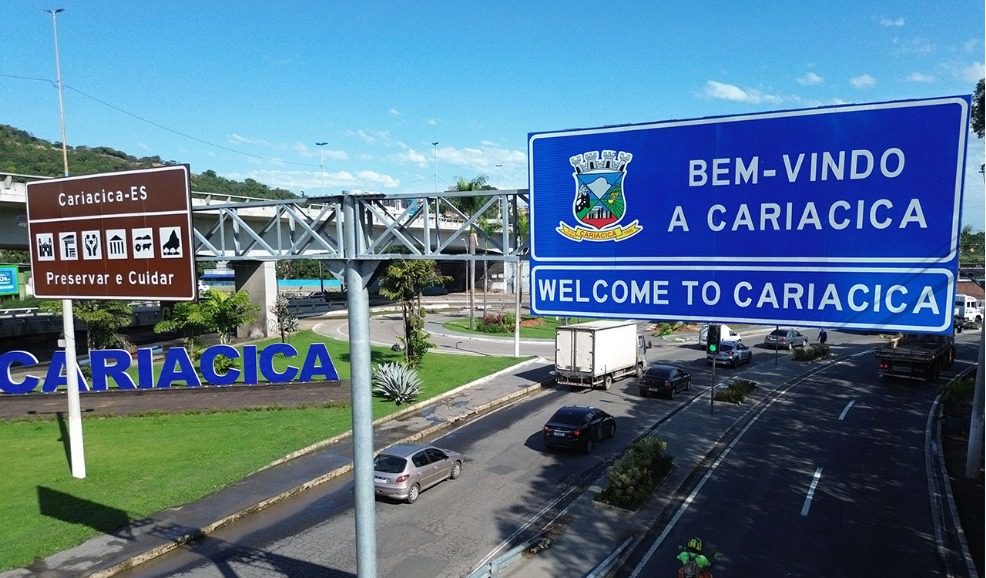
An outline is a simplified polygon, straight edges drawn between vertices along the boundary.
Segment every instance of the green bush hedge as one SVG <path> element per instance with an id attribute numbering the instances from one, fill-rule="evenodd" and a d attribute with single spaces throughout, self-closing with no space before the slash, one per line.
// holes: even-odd
<path id="1" fill-rule="evenodd" d="M 667 442 L 657 437 L 647 436 L 633 443 L 625 454 L 608 469 L 608 486 L 594 499 L 619 507 L 629 509 L 637 509 L 647 501 L 654 490 L 673 468 L 673 458 L 666 453 Z"/>
<path id="2" fill-rule="evenodd" d="M 758 387 L 755 382 L 747 380 L 736 380 L 730 383 L 728 387 L 718 390 L 715 395 L 715 400 L 725 402 L 739 404 L 754 390 Z"/>
<path id="3" fill-rule="evenodd" d="M 828 356 L 830 352 L 829 346 L 826 344 L 812 344 L 799 349 L 795 349 L 792 354 L 794 359 L 798 361 L 811 361 L 815 359 L 824 358 Z"/>

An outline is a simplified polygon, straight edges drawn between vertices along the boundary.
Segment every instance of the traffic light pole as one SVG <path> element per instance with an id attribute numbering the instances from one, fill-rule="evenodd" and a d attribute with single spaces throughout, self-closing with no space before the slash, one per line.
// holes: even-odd
<path id="1" fill-rule="evenodd" d="M 710 388 L 710 414 L 714 414 L 714 402 L 716 383 L 716 374 L 717 358 L 721 341 L 721 329 L 719 325 L 709 324 L 706 335 L 706 348 L 707 354 L 712 353 L 712 376 Z"/>
<path id="2" fill-rule="evenodd" d="M 710 390 L 710 414 L 714 414 L 714 402 L 716 383 L 716 358 L 713 354 L 712 373 L 712 378 Z"/>

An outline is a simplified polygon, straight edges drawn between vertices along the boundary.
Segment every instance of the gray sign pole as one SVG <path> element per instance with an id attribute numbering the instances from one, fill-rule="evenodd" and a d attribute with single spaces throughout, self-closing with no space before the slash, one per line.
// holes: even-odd
<path id="1" fill-rule="evenodd" d="M 62 307 L 67 395 L 68 427 L 71 470 L 73 477 L 83 480 L 86 476 L 82 423 L 79 394 L 78 373 L 78 365 L 76 357 L 73 304 L 71 299 L 62 299 Z M 57 25 L 57 14 L 64 10 L 60 8 L 45 10 L 51 14 L 52 19 L 58 93 L 64 176 L 69 177 L 69 170 L 67 154 L 67 141 L 65 125 L 63 90 L 61 75 Z"/>
<path id="2" fill-rule="evenodd" d="M 369 297 L 360 262 L 357 258 L 359 243 L 362 239 L 362 229 L 357 212 L 357 198 L 346 194 L 343 199 L 343 224 L 346 262 L 344 274 L 346 283 L 351 366 L 352 428 L 353 435 L 357 562 L 357 573 L 360 578 L 376 578 L 377 572 L 375 522 L 375 491 L 373 477 L 373 437 L 370 364 Z"/>

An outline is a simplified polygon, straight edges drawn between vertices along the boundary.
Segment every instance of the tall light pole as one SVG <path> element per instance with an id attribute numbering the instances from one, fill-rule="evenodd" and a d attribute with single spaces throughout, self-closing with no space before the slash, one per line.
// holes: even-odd
<path id="1" fill-rule="evenodd" d="M 76 350 L 73 305 L 71 299 L 63 299 L 62 303 L 66 382 L 67 389 L 68 429 L 72 477 L 84 480 L 86 476 L 78 378 L 78 366 L 76 358 Z M 65 177 L 69 176 L 63 94 L 57 26 L 57 14 L 63 12 L 63 8 L 45 9 L 52 17 L 56 70 L 56 80 L 58 92 L 63 161 L 63 173 Z"/>
<path id="2" fill-rule="evenodd" d="M 315 142 L 314 144 L 319 147 L 320 153 L 320 195 L 324 196 L 324 146 L 328 144 L 327 142 Z"/>
<path id="3" fill-rule="evenodd" d="M 60 127 L 62 146 L 64 176 L 69 176 L 69 172 L 67 154 L 67 139 L 65 123 L 63 93 L 63 89 L 61 77 L 59 45 L 57 27 L 57 14 L 65 10 L 61 8 L 45 9 L 51 16 L 52 20 L 56 69 L 56 84 L 58 92 L 60 119 Z"/>
<path id="4" fill-rule="evenodd" d="M 438 183 L 437 160 L 437 147 L 439 143 L 437 142 L 432 142 L 433 150 L 433 157 L 434 179 L 434 189 L 437 194 L 438 190 Z"/>
<path id="5" fill-rule="evenodd" d="M 319 147 L 320 153 L 320 195 L 324 197 L 324 147 L 329 143 L 325 142 L 315 142 L 314 144 Z M 320 295 L 322 299 L 327 300 L 327 296 L 325 295 L 324 278 L 321 260 L 318 260 L 319 269 L 320 291 L 321 291 Z"/>

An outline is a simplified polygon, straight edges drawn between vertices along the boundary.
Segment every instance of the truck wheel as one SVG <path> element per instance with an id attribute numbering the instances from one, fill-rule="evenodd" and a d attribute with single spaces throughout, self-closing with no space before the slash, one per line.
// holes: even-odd
<path id="1" fill-rule="evenodd" d="M 603 389 L 608 391 L 611 387 L 613 382 L 613 379 L 611 375 L 607 375 L 604 379 L 603 385 Z"/>

